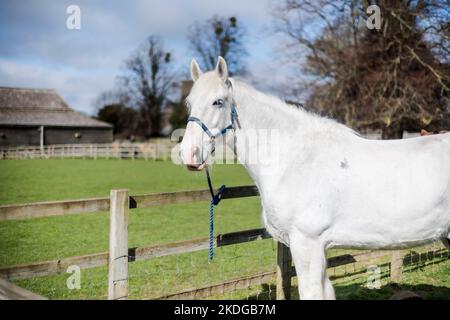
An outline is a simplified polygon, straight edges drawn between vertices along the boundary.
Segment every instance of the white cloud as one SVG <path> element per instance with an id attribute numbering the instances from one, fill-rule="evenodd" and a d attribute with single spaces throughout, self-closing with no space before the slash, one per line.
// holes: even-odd
<path id="1" fill-rule="evenodd" d="M 112 83 L 113 79 L 108 75 L 75 74 L 69 71 L 64 72 L 30 64 L 0 59 L 0 86 L 21 87 L 38 88 L 55 89 L 69 104 L 73 108 L 78 111 L 93 115 L 93 104 L 99 93 L 112 87 Z"/>
<path id="2" fill-rule="evenodd" d="M 172 50 L 180 71 L 187 71 L 191 56 L 186 39 L 187 28 L 195 21 L 208 19 L 214 14 L 227 16 L 237 15 L 247 28 L 249 35 L 247 43 L 250 55 L 248 61 L 250 70 L 255 73 L 256 78 L 265 79 L 264 66 L 276 63 L 271 57 L 273 42 L 269 30 L 271 18 L 268 4 L 273 0 L 232 0 L 222 1 L 200 0 L 187 1 L 183 0 L 136 0 L 131 3 L 117 0 L 102 2 L 83 0 L 72 1 L 66 0 L 55 1 L 49 0 L 38 1 L 0 1 L 0 74 L 0 85 L 34 87 L 51 87 L 61 93 L 75 109 L 92 114 L 94 112 L 92 103 L 100 93 L 113 87 L 116 76 L 120 73 L 123 62 L 138 45 L 150 34 L 160 35 L 164 40 L 166 49 Z M 81 7 L 81 30 L 68 30 L 65 23 L 67 6 L 75 3 Z"/>

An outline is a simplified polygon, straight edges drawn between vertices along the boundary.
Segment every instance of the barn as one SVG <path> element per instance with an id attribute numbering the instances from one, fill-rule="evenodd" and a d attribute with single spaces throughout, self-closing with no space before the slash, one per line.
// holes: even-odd
<path id="1" fill-rule="evenodd" d="M 113 136 L 113 129 L 110 124 L 96 120 L 73 110 L 55 90 L 47 89 L 36 89 L 20 88 L 0 87 L 0 147 L 9 147 L 31 145 L 44 145 L 63 144 L 108 143 L 112 142 Z"/>

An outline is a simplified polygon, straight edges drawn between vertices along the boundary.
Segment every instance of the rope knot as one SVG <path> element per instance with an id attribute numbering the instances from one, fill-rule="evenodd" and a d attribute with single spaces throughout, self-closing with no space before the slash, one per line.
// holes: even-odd
<path id="1" fill-rule="evenodd" d="M 226 187 L 224 186 L 226 185 L 222 185 L 219 189 L 217 193 L 214 195 L 213 196 L 212 201 L 215 206 L 218 205 L 222 198 L 222 194 L 224 193 Z"/>

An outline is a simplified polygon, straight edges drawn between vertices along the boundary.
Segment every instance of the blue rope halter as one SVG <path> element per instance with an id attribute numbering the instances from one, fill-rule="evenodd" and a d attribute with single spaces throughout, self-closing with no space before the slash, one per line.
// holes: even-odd
<path id="1" fill-rule="evenodd" d="M 238 119 L 238 115 L 236 109 L 236 105 L 234 99 L 232 99 L 231 110 L 231 123 L 227 126 L 218 132 L 219 133 L 214 134 L 210 131 L 206 124 L 198 118 L 192 116 L 188 117 L 187 122 L 193 122 L 199 125 L 202 129 L 210 138 L 212 140 L 223 135 L 228 131 L 226 130 L 234 129 L 235 127 L 235 123 L 237 124 L 238 128 L 240 128 L 240 124 Z M 232 84 L 229 78 L 226 82 L 227 86 L 232 90 Z"/>
<path id="2" fill-rule="evenodd" d="M 214 206 L 217 206 L 221 200 L 226 187 L 225 184 L 221 186 L 215 195 L 210 175 L 208 166 L 206 166 L 206 176 L 208 184 L 209 189 L 211 194 L 210 207 L 210 219 L 209 242 L 209 254 L 208 261 L 211 262 L 213 258 L 214 254 Z M 214 153 L 215 149 L 215 138 L 219 137 L 223 135 L 229 130 L 235 128 L 235 122 L 240 129 L 240 124 L 238 119 L 238 115 L 236 109 L 234 99 L 233 99 L 231 107 L 231 123 L 223 129 L 217 133 L 213 135 L 205 123 L 196 117 L 190 116 L 187 120 L 187 122 L 193 122 L 199 125 L 206 134 L 210 137 L 212 145 L 211 153 Z M 227 84 L 230 89 L 231 87 L 231 82 L 227 79 Z"/>
<path id="3" fill-rule="evenodd" d="M 227 126 L 215 134 L 212 134 L 212 133 L 206 125 L 199 118 L 195 117 L 192 116 L 188 117 L 187 122 L 193 122 L 197 123 L 208 136 L 212 139 L 214 139 L 223 135 L 229 130 L 234 128 L 234 122 L 238 123 L 238 117 L 234 101 L 233 102 L 231 106 L 231 123 Z"/>

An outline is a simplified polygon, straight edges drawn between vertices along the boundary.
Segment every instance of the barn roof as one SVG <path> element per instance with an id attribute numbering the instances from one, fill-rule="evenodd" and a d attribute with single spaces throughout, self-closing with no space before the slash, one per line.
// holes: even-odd
<path id="1" fill-rule="evenodd" d="M 47 89 L 36 89 L 20 88 L 0 87 L 0 125 L 9 125 L 26 126 L 33 125 L 79 127 L 96 127 L 111 128 L 110 124 L 93 119 L 70 108 L 64 100 L 55 90 Z"/>

